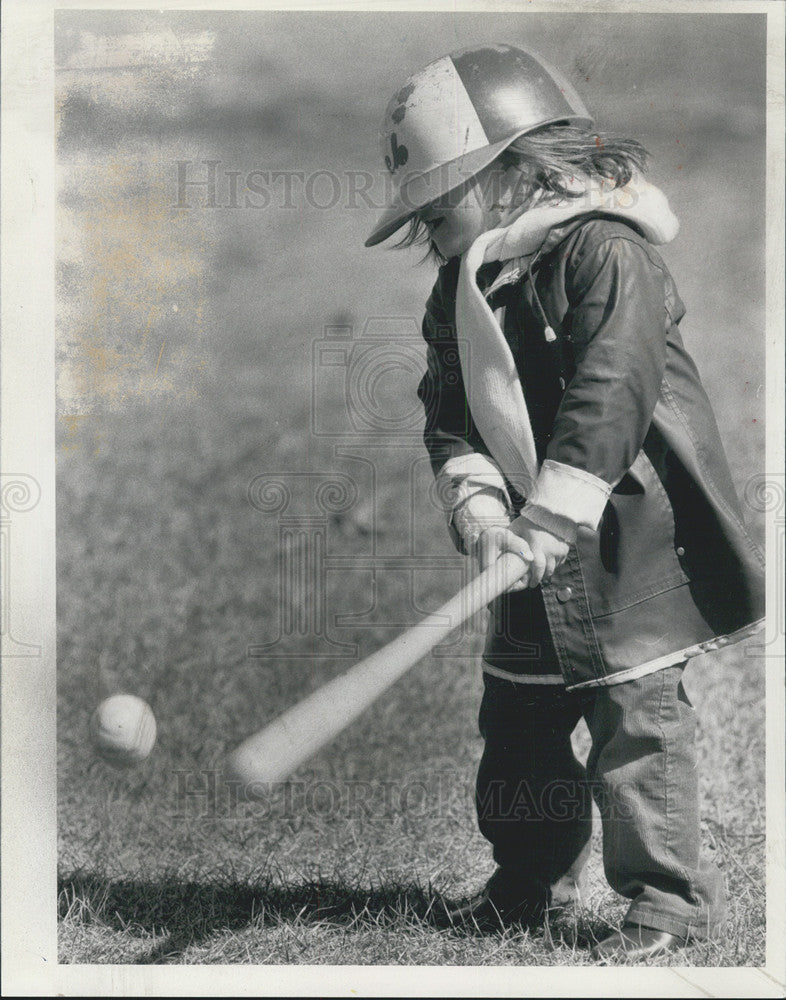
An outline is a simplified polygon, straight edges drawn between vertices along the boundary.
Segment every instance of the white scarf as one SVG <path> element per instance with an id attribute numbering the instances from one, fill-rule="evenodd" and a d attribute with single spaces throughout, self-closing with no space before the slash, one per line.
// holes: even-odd
<path id="1" fill-rule="evenodd" d="M 640 228 L 649 242 L 657 245 L 671 241 L 677 234 L 678 222 L 662 192 L 636 174 L 624 188 L 610 188 L 610 183 L 582 176 L 572 177 L 568 187 L 581 193 L 580 197 L 539 205 L 515 215 L 502 227 L 481 234 L 463 256 L 457 288 L 456 314 L 459 357 L 469 405 L 473 420 L 496 463 L 513 486 L 524 497 L 530 496 L 538 473 L 535 443 L 521 384 L 511 350 L 499 324 L 477 284 L 476 272 L 486 262 L 535 257 L 552 227 L 588 213 L 608 214 L 632 222 Z"/>

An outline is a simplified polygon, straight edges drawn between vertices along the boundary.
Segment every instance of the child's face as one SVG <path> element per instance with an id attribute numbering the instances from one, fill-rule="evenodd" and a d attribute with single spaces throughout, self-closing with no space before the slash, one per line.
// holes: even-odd
<path id="1" fill-rule="evenodd" d="M 461 185 L 423 208 L 417 214 L 428 228 L 431 239 L 445 259 L 460 255 L 467 250 L 479 235 L 499 225 L 503 208 L 504 172 L 497 161 Z"/>

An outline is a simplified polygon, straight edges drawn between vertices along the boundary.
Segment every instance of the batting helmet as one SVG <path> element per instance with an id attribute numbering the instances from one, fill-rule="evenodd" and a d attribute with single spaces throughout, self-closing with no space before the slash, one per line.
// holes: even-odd
<path id="1" fill-rule="evenodd" d="M 409 78 L 387 106 L 380 134 L 383 159 L 393 179 L 393 202 L 384 212 L 364 245 L 373 246 L 390 237 L 419 209 L 442 196 L 482 170 L 519 136 L 549 124 L 564 122 L 591 126 L 593 121 L 580 98 L 568 81 L 539 56 L 508 45 L 498 44 L 465 49 L 440 58 Z"/>

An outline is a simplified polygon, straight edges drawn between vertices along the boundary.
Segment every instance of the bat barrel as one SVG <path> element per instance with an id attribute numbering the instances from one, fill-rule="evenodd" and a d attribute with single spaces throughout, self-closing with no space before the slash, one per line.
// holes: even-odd
<path id="1" fill-rule="evenodd" d="M 506 590 L 524 574 L 522 558 L 512 553 L 507 553 L 435 612 L 342 674 L 323 685 L 238 746 L 228 757 L 225 767 L 225 779 L 239 784 L 239 792 L 247 798 L 263 798 L 269 784 L 282 781 L 347 727 L 396 681 L 451 632 Z"/>

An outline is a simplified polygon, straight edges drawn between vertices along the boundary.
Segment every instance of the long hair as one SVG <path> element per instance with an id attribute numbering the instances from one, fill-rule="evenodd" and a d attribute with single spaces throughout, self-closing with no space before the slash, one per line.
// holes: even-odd
<path id="1" fill-rule="evenodd" d="M 588 127 L 568 124 L 554 124 L 524 135 L 513 141 L 500 155 L 497 162 L 505 169 L 513 167 L 521 174 L 513 195 L 517 205 L 525 207 L 544 191 L 563 198 L 577 198 L 581 194 L 567 189 L 566 180 L 578 173 L 610 180 L 614 188 L 626 186 L 635 172 L 645 172 L 649 154 L 642 144 L 635 140 L 593 130 Z M 395 246 L 401 248 L 414 246 L 427 248 L 421 262 L 431 260 L 441 265 L 447 262 L 431 238 L 426 224 L 415 213 L 409 221 L 404 236 Z"/>

